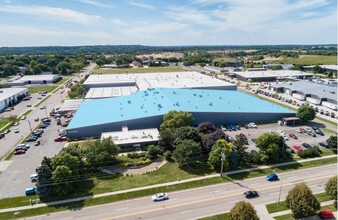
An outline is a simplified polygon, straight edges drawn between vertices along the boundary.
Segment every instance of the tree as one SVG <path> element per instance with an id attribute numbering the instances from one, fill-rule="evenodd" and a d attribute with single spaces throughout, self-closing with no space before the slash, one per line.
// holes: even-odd
<path id="1" fill-rule="evenodd" d="M 79 173 L 80 169 L 80 162 L 78 158 L 67 153 L 63 151 L 60 152 L 60 153 L 53 157 L 51 161 L 52 169 L 54 170 L 59 166 L 66 166 L 71 170 L 73 174 L 75 174 Z"/>
<path id="2" fill-rule="evenodd" d="M 330 148 L 337 148 L 337 136 L 331 136 L 327 139 L 326 143 L 327 141 L 327 143 Z"/>
<path id="3" fill-rule="evenodd" d="M 179 144 L 177 145 L 175 150 L 174 152 L 174 156 L 180 167 L 188 166 L 191 164 L 201 160 L 202 158 L 201 146 L 200 143 L 197 143 L 191 140 L 184 140 Z"/>
<path id="4" fill-rule="evenodd" d="M 158 146 L 154 145 L 149 145 L 147 150 L 148 154 L 148 158 L 151 159 L 155 159 L 157 158 L 160 151 L 160 148 Z"/>
<path id="5" fill-rule="evenodd" d="M 40 197 L 44 197 L 49 196 L 53 194 L 53 190 L 52 185 L 53 187 L 51 176 L 52 178 L 52 172 L 50 168 L 50 167 L 45 164 L 42 164 L 37 170 L 38 178 L 36 184 L 37 189 Z"/>
<path id="6" fill-rule="evenodd" d="M 208 164 L 212 166 L 214 170 L 219 170 L 221 166 L 221 153 L 223 153 L 224 154 L 226 159 L 223 164 L 223 169 L 224 171 L 228 170 L 229 166 L 229 162 L 228 158 L 230 155 L 232 151 L 232 149 L 231 144 L 226 142 L 224 139 L 219 139 L 221 140 L 217 140 L 215 144 L 214 144 L 210 153 L 209 152 Z"/>
<path id="7" fill-rule="evenodd" d="M 320 204 L 316 198 L 312 193 L 311 189 L 304 183 L 299 183 L 293 188 L 289 191 L 285 201 L 287 205 L 288 208 L 291 209 L 294 218 L 303 218 L 314 215 L 320 208 Z"/>
<path id="8" fill-rule="evenodd" d="M 325 189 L 326 193 L 328 194 L 331 199 L 335 201 L 335 205 L 337 206 L 337 175 L 332 177 L 331 177 L 327 183 L 326 182 Z"/>
<path id="9" fill-rule="evenodd" d="M 224 132 L 222 130 L 218 129 L 213 132 L 209 134 L 204 136 L 203 139 L 203 153 L 206 155 L 208 155 L 211 150 L 212 146 L 214 145 L 217 140 L 224 139 L 226 140 L 226 136 Z"/>
<path id="10" fill-rule="evenodd" d="M 257 138 L 256 143 L 256 147 L 260 149 L 260 160 L 264 163 L 276 162 L 286 157 L 287 154 L 283 138 L 279 135 L 266 133 Z"/>
<path id="11" fill-rule="evenodd" d="M 199 143 L 201 142 L 201 138 L 198 133 L 196 129 L 196 128 L 191 127 L 187 126 L 183 127 L 181 127 L 176 130 L 174 134 L 175 139 L 174 141 L 174 145 L 178 145 L 180 143 L 184 140 L 192 140 L 195 142 Z"/>
<path id="12" fill-rule="evenodd" d="M 96 61 L 95 59 L 95 63 L 99 66 L 102 66 L 104 63 L 105 62 L 101 59 L 97 59 Z"/>
<path id="13" fill-rule="evenodd" d="M 74 186 L 75 185 L 73 181 L 72 183 L 73 174 L 70 168 L 66 166 L 62 165 L 61 166 L 57 166 L 55 170 L 52 173 L 52 179 L 54 183 L 54 191 L 57 196 L 64 196 L 68 194 L 73 192 Z"/>
<path id="14" fill-rule="evenodd" d="M 84 97 L 86 92 L 84 87 L 83 86 L 83 85 L 76 83 L 78 84 L 73 85 L 68 92 L 68 95 L 70 99 L 84 98 L 82 97 Z"/>
<path id="15" fill-rule="evenodd" d="M 254 220 L 259 220 L 259 218 L 254 208 L 251 204 L 251 203 L 244 201 L 239 201 L 241 202 L 237 202 L 235 206 L 231 209 L 229 214 L 228 217 L 229 220 L 249 220 L 247 219 Z"/>
<path id="16" fill-rule="evenodd" d="M 215 131 L 216 130 L 217 130 L 216 126 L 213 123 L 209 122 L 202 122 L 204 123 L 200 123 L 197 127 L 197 131 L 200 133 L 205 134 L 209 134 Z"/>
<path id="17" fill-rule="evenodd" d="M 10 123 L 14 124 L 17 118 L 17 115 L 11 115 L 7 118 L 12 122 Z"/>
<path id="18" fill-rule="evenodd" d="M 192 115 L 193 114 L 188 113 L 188 112 L 172 110 L 163 116 L 163 122 L 160 126 L 161 131 L 162 130 L 167 129 L 176 129 L 180 127 L 189 126 L 193 123 L 194 119 Z"/>
<path id="19" fill-rule="evenodd" d="M 245 141 L 241 137 L 237 136 L 233 144 L 233 149 L 232 154 L 235 154 L 237 159 L 236 162 L 236 166 L 232 166 L 232 164 L 230 164 L 231 169 L 232 168 L 239 167 L 245 167 L 247 164 L 249 159 L 249 155 L 247 151 L 248 147 L 245 145 Z"/>
<path id="20" fill-rule="evenodd" d="M 315 109 L 307 103 L 307 104 L 304 105 L 298 108 L 296 115 L 303 123 L 306 123 L 314 119 L 316 115 Z"/>
<path id="21" fill-rule="evenodd" d="M 170 129 L 164 129 L 159 132 L 160 136 L 159 142 L 158 143 L 160 147 L 164 150 L 172 150 L 173 147 L 172 147 L 174 143 L 174 138 L 175 140 L 173 133 Z"/>

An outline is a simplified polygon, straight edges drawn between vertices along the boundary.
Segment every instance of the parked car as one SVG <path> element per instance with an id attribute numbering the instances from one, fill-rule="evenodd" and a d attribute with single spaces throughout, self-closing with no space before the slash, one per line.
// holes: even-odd
<path id="1" fill-rule="evenodd" d="M 40 145 L 40 141 L 38 140 L 34 142 L 36 143 L 33 145 L 38 146 Z"/>
<path id="2" fill-rule="evenodd" d="M 302 144 L 303 147 L 309 149 L 313 147 L 309 144 L 305 143 Z"/>
<path id="3" fill-rule="evenodd" d="M 319 144 L 320 146 L 325 148 L 329 148 L 329 146 L 327 142 L 320 142 Z"/>
<path id="4" fill-rule="evenodd" d="M 302 132 L 299 128 L 295 128 L 294 130 L 299 133 L 303 133 Z"/>
<path id="5" fill-rule="evenodd" d="M 289 136 L 294 139 L 298 139 L 298 138 L 295 134 L 291 133 L 290 132 Z"/>
<path id="6" fill-rule="evenodd" d="M 324 114 L 324 110 L 322 108 L 320 111 L 320 114 Z"/>
<path id="7" fill-rule="evenodd" d="M 316 137 L 316 134 L 311 131 L 308 131 L 307 133 L 309 136 Z"/>
<path id="8" fill-rule="evenodd" d="M 26 196 L 35 195 L 37 194 L 37 189 L 34 187 L 30 187 L 32 188 L 26 188 L 25 192 Z"/>
<path id="9" fill-rule="evenodd" d="M 38 174 L 33 174 L 30 176 L 31 182 L 36 182 L 38 179 Z"/>
<path id="10" fill-rule="evenodd" d="M 161 201 L 169 199 L 169 197 L 167 193 L 160 193 L 156 194 L 151 197 L 152 201 Z"/>
<path id="11" fill-rule="evenodd" d="M 26 118 L 27 117 L 23 116 L 22 115 L 21 120 L 25 120 Z"/>
<path id="12" fill-rule="evenodd" d="M 245 191 L 243 195 L 247 198 L 254 198 L 259 196 L 259 194 L 255 191 L 247 191 L 246 193 Z"/>
<path id="13" fill-rule="evenodd" d="M 15 151 L 14 154 L 14 155 L 18 155 L 25 154 L 26 151 L 24 150 L 17 150 L 19 151 Z"/>
<path id="14" fill-rule="evenodd" d="M 35 122 L 39 121 L 39 119 L 40 118 L 36 117 L 34 119 Z"/>
<path id="15" fill-rule="evenodd" d="M 332 112 L 330 116 L 331 118 L 335 118 L 335 116 L 336 118 L 335 113 Z"/>
<path id="16" fill-rule="evenodd" d="M 320 135 L 323 136 L 324 136 L 324 134 L 318 127 L 315 131 L 315 133 Z"/>
<path id="17" fill-rule="evenodd" d="M 294 145 L 293 148 L 298 151 L 302 150 L 302 148 L 300 146 L 296 145 Z"/>
<path id="18" fill-rule="evenodd" d="M 302 128 L 299 128 L 302 133 L 306 133 L 306 130 L 305 129 L 301 127 Z"/>
<path id="19" fill-rule="evenodd" d="M 36 135 L 35 137 L 33 136 L 31 136 L 27 138 L 26 141 L 27 142 L 35 142 L 37 139 Z"/>
<path id="20" fill-rule="evenodd" d="M 0 133 L 0 139 L 4 138 L 5 136 L 5 134 L 4 133 Z"/>
<path id="21" fill-rule="evenodd" d="M 273 173 L 274 174 L 270 174 L 266 176 L 266 180 L 268 181 L 272 181 L 280 179 L 279 178 L 277 174 Z"/>
<path id="22" fill-rule="evenodd" d="M 38 127 L 41 129 L 44 129 L 48 127 L 48 125 L 46 124 L 42 124 Z"/>
<path id="23" fill-rule="evenodd" d="M 67 138 L 65 137 L 59 136 L 54 139 L 55 142 L 59 142 L 66 141 Z"/>
<path id="24" fill-rule="evenodd" d="M 10 133 L 10 130 L 8 129 L 4 131 L 4 134 L 6 134 Z"/>
<path id="25" fill-rule="evenodd" d="M 26 107 L 33 107 L 31 106 L 33 105 L 30 104 L 26 105 Z"/>
<path id="26" fill-rule="evenodd" d="M 252 122 L 248 124 L 249 128 L 257 128 L 257 125 L 254 123 Z"/>
<path id="27" fill-rule="evenodd" d="M 226 125 L 221 125 L 221 127 L 222 131 L 226 131 L 227 130 L 225 126 Z M 57 125 L 62 124 L 61 123 L 61 121 L 59 120 L 57 120 Z M 58 123 L 59 123 L 60 124 L 58 124 Z"/>
<path id="28" fill-rule="evenodd" d="M 19 124 L 19 122 L 15 122 L 14 125 L 14 126 L 18 126 Z"/>
<path id="29" fill-rule="evenodd" d="M 327 210 L 324 210 L 320 212 L 319 213 L 318 215 L 320 219 L 334 219 L 335 217 L 333 213 L 331 211 Z"/>

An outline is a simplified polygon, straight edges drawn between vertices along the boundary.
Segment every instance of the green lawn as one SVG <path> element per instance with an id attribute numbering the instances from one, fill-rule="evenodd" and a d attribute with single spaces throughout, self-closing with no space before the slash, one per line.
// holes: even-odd
<path id="1" fill-rule="evenodd" d="M 287 208 L 285 201 L 281 201 L 279 204 L 275 203 L 267 204 L 266 207 L 269 213 L 273 213 L 287 210 L 290 208 Z M 315 196 L 318 200 L 320 203 L 331 200 L 327 194 L 326 192 L 322 192 L 324 193 L 315 194 Z"/>
<path id="2" fill-rule="evenodd" d="M 48 93 L 51 92 L 59 86 L 51 85 L 38 85 L 36 86 L 27 86 L 27 88 L 30 94 L 37 93 L 40 91 L 47 91 Z"/>
<path id="3" fill-rule="evenodd" d="M 0 120 L 0 128 L 2 128 L 3 127 L 9 123 L 10 123 L 10 119 L 8 118 L 4 118 Z"/>
<path id="4" fill-rule="evenodd" d="M 163 67 L 156 67 L 142 68 L 144 67 L 138 68 L 123 68 L 101 69 L 101 68 L 93 70 L 92 74 L 96 74 L 100 73 L 105 74 L 124 73 L 141 73 L 160 72 L 176 72 L 185 71 L 185 70 L 178 66 L 167 66 Z"/>
<path id="5" fill-rule="evenodd" d="M 56 83 L 54 84 L 58 85 L 61 85 L 67 81 L 67 79 L 68 81 L 70 77 L 63 77 L 63 79 L 62 79 Z"/>
<path id="6" fill-rule="evenodd" d="M 314 56 L 309 56 L 301 58 L 292 58 L 280 60 L 273 61 L 273 63 L 279 63 L 284 62 L 282 63 L 297 64 L 309 65 L 324 64 L 337 64 L 337 56 L 320 56 L 312 55 Z"/>
<path id="7" fill-rule="evenodd" d="M 207 217 L 199 219 L 200 220 L 228 220 L 228 214 L 230 213 L 222 213 L 224 214 L 220 214 Z"/>
<path id="8" fill-rule="evenodd" d="M 337 135 L 337 132 L 333 130 L 326 128 L 322 128 L 322 130 L 333 135 Z"/>
<path id="9" fill-rule="evenodd" d="M 292 214 L 288 214 L 286 215 L 278 216 L 273 219 L 280 220 L 294 220 L 294 217 L 293 219 Z M 321 207 L 320 211 L 321 210 L 328 210 L 334 212 L 338 211 L 337 210 L 334 205 L 330 205 L 326 206 Z"/>
<path id="10" fill-rule="evenodd" d="M 47 100 L 50 96 L 51 98 L 51 95 L 48 95 L 44 98 L 33 107 L 37 107 Z"/>

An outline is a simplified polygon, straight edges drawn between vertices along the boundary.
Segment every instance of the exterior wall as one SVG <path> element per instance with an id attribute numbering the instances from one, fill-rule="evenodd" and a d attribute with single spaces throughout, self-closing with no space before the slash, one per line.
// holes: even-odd
<path id="1" fill-rule="evenodd" d="M 296 93 L 293 93 L 292 96 L 293 97 L 299 100 L 303 100 L 301 101 L 305 100 L 306 97 L 304 95 Z"/>
<path id="2" fill-rule="evenodd" d="M 26 89 L 22 91 L 17 93 L 17 94 L 11 96 L 0 102 L 0 111 L 1 111 L 9 106 L 12 101 L 16 102 L 18 101 L 18 97 L 22 95 L 25 95 L 25 97 L 28 93 L 28 89 Z"/>
<path id="3" fill-rule="evenodd" d="M 337 110 L 337 104 L 331 103 L 333 102 L 322 101 L 322 106 L 325 106 L 331 109 L 336 110 Z"/>
<path id="4" fill-rule="evenodd" d="M 307 101 L 313 104 L 317 105 L 321 104 L 321 100 L 315 98 L 309 97 L 307 97 L 306 100 Z"/>
<path id="5" fill-rule="evenodd" d="M 100 137 L 102 132 L 116 131 L 120 131 L 122 128 L 122 126 L 128 126 L 128 129 L 132 130 L 150 128 L 159 128 L 161 123 L 163 122 L 163 115 L 159 115 L 157 116 L 143 118 L 132 120 L 113 123 L 103 124 L 95 126 L 86 127 L 75 129 L 67 129 L 67 137 L 71 139 L 77 139 L 87 137 Z M 295 116 L 295 113 L 222 113 L 196 112 L 192 112 L 195 119 L 196 124 L 203 122 L 209 121 L 217 125 L 230 124 L 237 124 L 253 122 L 270 121 L 275 121 L 280 120 L 285 117 L 291 117 Z"/>
<path id="6" fill-rule="evenodd" d="M 83 85 L 87 92 L 90 88 L 110 87 L 114 87 L 131 86 L 137 86 L 135 82 L 126 82 L 122 83 L 98 83 L 100 84 L 93 83 L 83 84 Z"/>
<path id="7" fill-rule="evenodd" d="M 4 100 L 0 102 L 0 111 L 1 111 L 7 107 L 5 100 Z"/>

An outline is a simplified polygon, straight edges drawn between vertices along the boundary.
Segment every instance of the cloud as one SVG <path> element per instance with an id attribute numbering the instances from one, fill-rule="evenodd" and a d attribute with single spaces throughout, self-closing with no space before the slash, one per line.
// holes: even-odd
<path id="1" fill-rule="evenodd" d="M 105 8 L 116 8 L 113 5 L 102 3 L 95 0 L 77 0 L 77 1 L 82 3 L 87 4 L 98 7 Z"/>
<path id="2" fill-rule="evenodd" d="M 89 15 L 73 10 L 65 8 L 52 7 L 46 6 L 33 6 L 13 5 L 4 5 L 0 7 L 0 12 L 12 13 L 19 14 L 28 15 L 36 17 L 42 17 L 46 19 L 55 20 L 60 20 L 70 22 L 81 23 L 85 24 L 98 21 L 102 18 L 99 16 L 93 15 Z"/>
<path id="3" fill-rule="evenodd" d="M 112 24 L 121 26 L 126 25 L 126 22 L 123 21 L 119 19 L 115 18 L 116 19 L 112 19 L 111 22 Z"/>
<path id="4" fill-rule="evenodd" d="M 129 3 L 128 1 L 129 4 L 135 6 L 146 9 L 150 9 L 152 10 L 157 9 L 153 6 L 148 4 L 137 2 L 130 1 Z"/>

